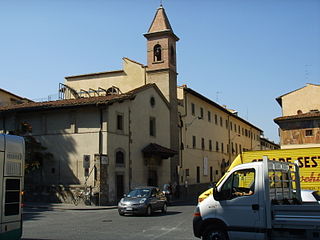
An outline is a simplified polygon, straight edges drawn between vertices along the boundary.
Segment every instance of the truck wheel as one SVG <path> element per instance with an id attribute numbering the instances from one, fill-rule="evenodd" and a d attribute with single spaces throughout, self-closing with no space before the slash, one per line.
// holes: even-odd
<path id="1" fill-rule="evenodd" d="M 207 227 L 203 233 L 202 238 L 204 240 L 228 240 L 228 236 L 226 232 L 222 229 L 218 229 L 213 227 Z"/>

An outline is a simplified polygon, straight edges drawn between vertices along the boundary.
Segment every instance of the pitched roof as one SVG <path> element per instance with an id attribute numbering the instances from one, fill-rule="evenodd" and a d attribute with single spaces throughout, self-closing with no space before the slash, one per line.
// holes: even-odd
<path id="1" fill-rule="evenodd" d="M 157 34 L 169 34 L 173 36 L 176 40 L 177 41 L 180 39 L 175 35 L 171 26 L 168 18 L 165 12 L 165 10 L 161 5 L 157 10 L 157 11 L 151 24 L 148 31 L 144 36 L 148 38 L 149 36 Z"/>
<path id="2" fill-rule="evenodd" d="M 177 155 L 177 151 L 170 149 L 155 143 L 150 143 L 150 144 L 146 146 L 146 147 L 142 149 L 142 151 L 145 157 L 149 157 L 153 155 L 159 156 L 163 159 L 170 158 L 168 157 L 173 157 L 176 153 Z"/>
<path id="3" fill-rule="evenodd" d="M 311 85 L 315 86 L 320 87 L 320 85 L 317 84 L 307 83 L 306 86 L 299 88 L 295 90 L 291 91 L 276 98 L 276 100 L 281 107 L 282 105 L 282 99 L 283 97 L 292 93 L 298 91 Z"/>
<path id="4" fill-rule="evenodd" d="M 165 9 L 161 6 L 158 8 L 148 32 L 149 33 L 157 32 L 167 30 L 173 31 L 167 16 L 165 12 Z"/>
<path id="5" fill-rule="evenodd" d="M 211 105 L 215 107 L 229 115 L 250 126 L 253 128 L 254 128 L 262 133 L 263 131 L 257 127 L 245 120 L 234 114 L 227 109 L 223 107 L 209 99 L 199 93 L 195 91 L 190 88 L 186 87 L 183 87 L 184 91 L 185 91 L 201 99 Z"/>
<path id="6" fill-rule="evenodd" d="M 90 97 L 86 98 L 72 99 L 59 100 L 55 101 L 41 102 L 35 102 L 25 103 L 14 105 L 0 107 L 0 112 L 7 112 L 28 111 L 43 110 L 52 109 L 67 108 L 71 108 L 83 106 L 89 106 L 106 105 L 121 101 L 127 100 L 131 100 L 135 98 L 135 94 L 142 91 L 147 89 L 153 87 L 157 88 L 155 84 L 146 84 L 129 92 L 122 94 L 113 94 L 105 96 Z"/>
<path id="7" fill-rule="evenodd" d="M 24 97 L 21 97 L 8 91 L 4 89 L 0 88 L 0 92 L 4 92 L 5 93 L 21 100 L 31 101 L 33 101 Z"/>
<path id="8" fill-rule="evenodd" d="M 278 123 L 279 122 L 287 120 L 303 120 L 316 119 L 314 118 L 319 119 L 320 117 L 320 112 L 309 112 L 309 113 L 294 115 L 289 116 L 285 116 L 279 117 L 274 119 L 274 122 Z"/>

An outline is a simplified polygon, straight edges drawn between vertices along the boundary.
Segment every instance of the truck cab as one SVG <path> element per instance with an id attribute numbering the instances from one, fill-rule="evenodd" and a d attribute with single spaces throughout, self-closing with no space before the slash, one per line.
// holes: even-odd
<path id="1" fill-rule="evenodd" d="M 211 195 L 198 204 L 194 214 L 193 227 L 195 236 L 204 239 L 296 239 L 320 239 L 320 222 L 320 207 L 316 205 L 301 206 L 301 201 L 298 166 L 293 164 L 280 162 L 270 161 L 266 158 L 261 162 L 248 163 L 236 166 L 228 174 L 213 191 L 213 195 Z M 299 225 L 304 227 L 299 229 Z"/>

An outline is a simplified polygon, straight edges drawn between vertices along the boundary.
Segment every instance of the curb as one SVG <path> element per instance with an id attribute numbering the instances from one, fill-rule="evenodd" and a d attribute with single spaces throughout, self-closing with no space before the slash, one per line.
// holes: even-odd
<path id="1" fill-rule="evenodd" d="M 59 206 L 41 205 L 27 205 L 27 204 L 22 208 L 25 209 L 37 209 L 56 210 L 68 210 L 83 211 L 102 210 L 117 209 L 117 206 L 73 206 L 75 205 L 67 206 Z"/>

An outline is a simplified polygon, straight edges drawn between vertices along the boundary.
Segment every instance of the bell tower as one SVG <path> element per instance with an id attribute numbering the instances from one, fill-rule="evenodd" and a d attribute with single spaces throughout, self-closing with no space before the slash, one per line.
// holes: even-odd
<path id="1" fill-rule="evenodd" d="M 174 33 L 164 9 L 161 4 L 156 13 L 148 32 L 144 35 L 147 40 L 147 82 L 152 83 L 156 83 L 162 92 L 169 102 L 176 101 L 177 76 L 176 55 L 176 43 L 179 39 Z"/>
<path id="2" fill-rule="evenodd" d="M 171 26 L 165 11 L 165 10 L 161 4 L 157 11 L 149 29 L 145 36 L 147 40 L 147 57 L 146 80 L 147 83 L 155 83 L 169 102 L 170 106 L 170 148 L 179 153 L 179 138 L 177 96 L 177 80 L 176 51 L 176 43 L 179 39 L 174 33 Z M 179 179 L 177 171 L 178 168 L 179 158 L 178 154 L 171 158 L 170 163 L 171 179 L 169 181 L 178 183 Z"/>

